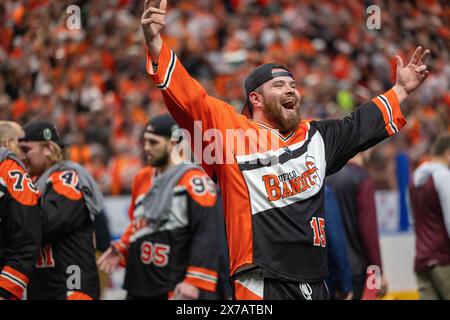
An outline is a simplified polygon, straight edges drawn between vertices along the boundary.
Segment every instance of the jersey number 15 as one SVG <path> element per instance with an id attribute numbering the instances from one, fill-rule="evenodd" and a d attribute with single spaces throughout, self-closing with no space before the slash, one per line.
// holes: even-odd
<path id="1" fill-rule="evenodd" d="M 326 247 L 325 225 L 325 219 L 323 218 L 319 218 L 313 217 L 310 223 L 313 230 L 314 235 L 313 238 L 313 245 L 316 246 Z"/>

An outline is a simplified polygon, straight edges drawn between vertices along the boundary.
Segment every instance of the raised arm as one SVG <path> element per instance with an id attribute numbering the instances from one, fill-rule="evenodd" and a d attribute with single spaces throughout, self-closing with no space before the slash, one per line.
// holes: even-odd
<path id="1" fill-rule="evenodd" d="M 150 55 L 151 55 L 152 61 L 158 61 L 159 56 L 162 46 L 162 40 L 160 34 L 162 30 L 165 25 L 165 17 L 167 4 L 167 0 L 145 0 L 144 7 L 144 11 L 142 16 L 141 21 L 146 44 Z"/>
<path id="2" fill-rule="evenodd" d="M 385 139 L 395 134 L 406 124 L 406 120 L 403 115 L 400 105 L 407 97 L 408 95 L 416 89 L 424 82 L 428 75 L 427 67 L 424 63 L 426 58 L 430 53 L 429 49 L 424 51 L 419 45 L 416 49 L 409 63 L 404 67 L 402 59 L 396 55 L 397 63 L 397 77 L 395 85 L 391 89 L 359 107 L 350 115 L 340 120 L 327 120 L 314 122 L 324 139 L 327 165 L 327 175 L 337 172 L 345 163 L 359 152 L 363 151 L 375 145 Z"/>
<path id="3" fill-rule="evenodd" d="M 225 147 L 226 133 L 227 129 L 246 125 L 247 118 L 237 113 L 234 107 L 223 101 L 209 95 L 200 83 L 188 73 L 176 55 L 161 39 L 160 33 L 165 23 L 166 1 L 150 1 L 146 0 L 141 22 L 147 46 L 147 57 L 146 70 L 156 87 L 160 90 L 168 110 L 180 127 L 189 131 L 190 137 L 185 137 L 198 159 L 203 159 L 203 150 L 211 143 L 205 139 L 200 139 L 201 145 L 196 145 L 193 137 L 201 137 L 210 129 L 214 129 L 214 133 L 224 138 L 217 141 L 213 149 L 221 149 Z M 207 164 L 202 160 L 202 165 L 209 175 L 215 168 L 214 164 Z"/>
<path id="4" fill-rule="evenodd" d="M 165 20 L 167 1 L 154 1 L 146 0 L 142 17 L 141 22 L 147 48 L 147 71 L 151 77 L 156 87 L 160 89 L 166 104 L 170 112 L 181 127 L 188 127 L 192 126 L 194 121 L 202 121 L 204 129 L 214 128 L 219 129 L 227 122 L 226 120 L 237 116 L 234 108 L 225 102 L 208 95 L 202 85 L 189 75 L 174 52 L 163 42 L 160 34 L 165 24 Z M 233 126 L 229 122 L 227 126 Z"/>

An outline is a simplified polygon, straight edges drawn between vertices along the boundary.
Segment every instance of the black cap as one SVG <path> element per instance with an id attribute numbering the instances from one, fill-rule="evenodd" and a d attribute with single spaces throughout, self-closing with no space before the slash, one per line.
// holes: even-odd
<path id="1" fill-rule="evenodd" d="M 66 147 L 68 144 L 63 143 L 59 136 L 54 124 L 45 122 L 35 122 L 27 124 L 23 127 L 24 133 L 25 131 L 25 136 L 18 141 L 52 141 L 62 147 Z"/>
<path id="2" fill-rule="evenodd" d="M 263 84 L 272 79 L 281 76 L 289 76 L 294 78 L 288 68 L 282 65 L 273 63 L 268 63 L 260 66 L 253 70 L 250 75 L 246 78 L 245 82 L 245 86 L 246 102 L 241 112 L 243 114 L 249 118 L 252 118 L 253 114 L 253 107 L 249 100 L 249 94 L 254 91 Z M 273 69 L 284 69 L 284 71 L 273 73 L 272 72 Z"/>
<path id="3" fill-rule="evenodd" d="M 152 118 L 147 124 L 144 132 L 148 132 L 169 138 L 172 138 L 174 133 L 179 127 L 175 121 L 167 112 L 166 114 L 158 115 Z"/>

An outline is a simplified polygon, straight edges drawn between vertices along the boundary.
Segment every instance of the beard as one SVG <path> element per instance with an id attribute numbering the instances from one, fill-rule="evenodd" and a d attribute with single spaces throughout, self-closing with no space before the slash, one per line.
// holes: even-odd
<path id="1" fill-rule="evenodd" d="M 298 129 L 301 119 L 300 108 L 298 102 L 295 106 L 295 113 L 291 114 L 287 116 L 283 113 L 283 107 L 276 101 L 269 101 L 266 99 L 264 99 L 265 108 L 264 109 L 264 115 L 276 125 L 280 132 L 284 132 L 295 131 Z"/>
<path id="2" fill-rule="evenodd" d="M 170 151 L 169 153 L 166 149 L 161 156 L 157 158 L 153 158 L 152 160 L 148 160 L 148 164 L 154 167 L 161 167 L 167 165 L 169 161 Z"/>

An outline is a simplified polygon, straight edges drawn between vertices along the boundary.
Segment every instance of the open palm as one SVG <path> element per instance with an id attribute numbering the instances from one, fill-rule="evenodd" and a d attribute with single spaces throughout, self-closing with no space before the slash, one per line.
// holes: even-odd
<path id="1" fill-rule="evenodd" d="M 404 67 L 403 61 L 401 57 L 397 55 L 396 57 L 397 65 L 397 79 L 396 84 L 400 85 L 408 94 L 412 92 L 424 82 L 427 77 L 429 73 L 426 66 L 425 61 L 426 57 L 430 54 L 430 50 L 423 51 L 422 47 L 420 46 L 416 48 L 416 49 L 411 59 L 408 64 Z"/>

